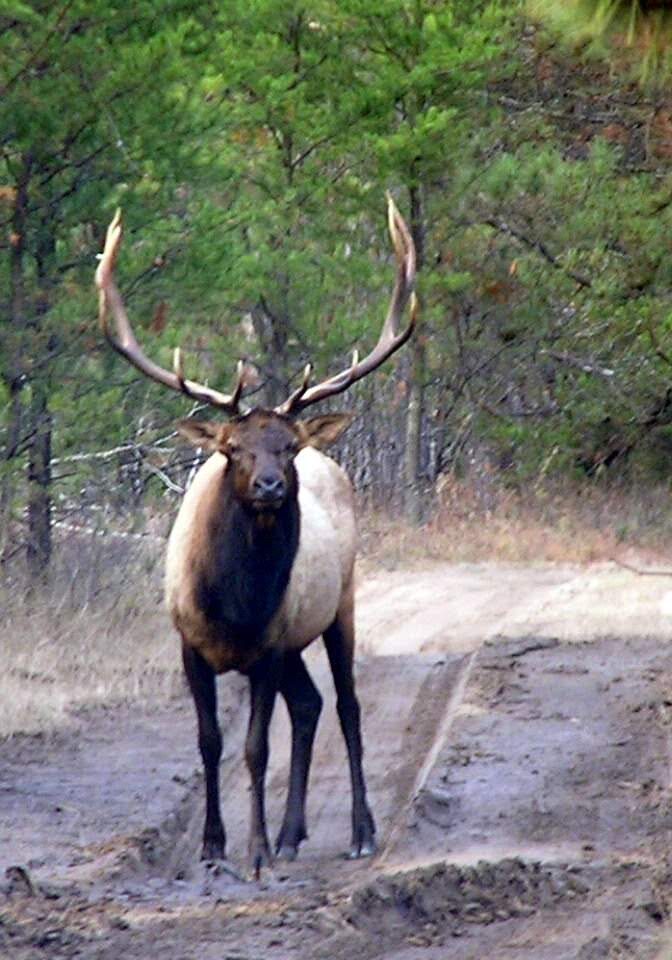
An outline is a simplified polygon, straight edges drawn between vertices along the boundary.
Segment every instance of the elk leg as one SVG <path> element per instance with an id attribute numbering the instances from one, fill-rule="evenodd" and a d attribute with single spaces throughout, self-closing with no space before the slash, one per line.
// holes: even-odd
<path id="1" fill-rule="evenodd" d="M 222 749 L 222 740 L 217 718 L 217 701 L 215 673 L 197 651 L 183 643 L 182 650 L 184 669 L 194 702 L 197 715 L 199 745 L 204 769 L 206 790 L 206 812 L 201 860 L 221 859 L 225 858 L 225 833 L 220 813 L 219 792 L 219 765 Z"/>
<path id="2" fill-rule="evenodd" d="M 324 633 L 324 640 L 334 680 L 337 697 L 337 710 L 348 754 L 352 789 L 352 842 L 349 856 L 353 858 L 372 855 L 375 851 L 375 824 L 366 800 L 366 789 L 362 766 L 362 749 L 359 704 L 355 692 L 353 670 L 354 644 L 354 614 L 351 590 L 349 590 L 334 622 Z"/>
<path id="3" fill-rule="evenodd" d="M 259 878 L 261 867 L 271 865 L 272 859 L 266 830 L 264 789 L 268 757 L 268 731 L 280 678 L 281 659 L 272 651 L 250 668 L 248 675 L 250 686 L 250 717 L 245 746 L 245 757 L 251 780 L 251 814 L 249 844 L 249 863 L 255 877 Z"/>
<path id="4" fill-rule="evenodd" d="M 292 726 L 292 741 L 290 771 L 287 802 L 284 818 L 276 843 L 276 852 L 283 860 L 295 860 L 300 842 L 306 838 L 305 805 L 308 776 L 315 733 L 322 705 L 322 699 L 309 674 L 300 653 L 289 653 L 285 658 L 280 690 L 287 704 Z"/>

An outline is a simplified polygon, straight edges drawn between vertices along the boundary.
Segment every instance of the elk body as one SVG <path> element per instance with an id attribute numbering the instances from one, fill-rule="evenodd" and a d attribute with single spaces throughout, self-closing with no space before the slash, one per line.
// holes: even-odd
<path id="1" fill-rule="evenodd" d="M 323 637 L 335 685 L 338 714 L 348 754 L 352 789 L 352 857 L 367 856 L 375 851 L 375 826 L 367 801 L 362 765 L 360 714 L 353 678 L 354 636 L 353 575 L 356 547 L 353 489 L 341 468 L 322 451 L 337 439 L 351 420 L 348 414 L 331 414 L 304 420 L 297 415 L 311 404 L 343 391 L 376 368 L 408 339 L 414 327 L 415 252 L 407 227 L 390 198 L 389 223 L 397 260 L 397 279 L 379 341 L 368 356 L 321 383 L 309 387 L 309 366 L 299 387 L 280 407 L 239 412 L 244 377 L 241 366 L 235 391 L 229 396 L 184 378 L 178 350 L 173 373 L 158 366 L 144 355 L 133 333 L 112 274 L 121 237 L 119 215 L 111 222 L 97 274 L 102 328 L 113 347 L 146 376 L 226 413 L 226 422 L 184 420 L 178 427 L 193 443 L 212 452 L 186 493 L 169 539 L 166 568 L 166 601 L 181 639 L 184 668 L 195 706 L 207 794 L 202 858 L 211 859 L 225 857 L 225 833 L 220 812 L 218 769 L 223 744 L 217 717 L 216 675 L 234 669 L 247 675 L 250 687 L 250 718 L 244 752 L 251 779 L 250 865 L 256 873 L 272 860 L 264 813 L 264 782 L 268 757 L 268 729 L 277 692 L 285 699 L 293 729 L 287 806 L 274 849 L 279 856 L 292 860 L 306 835 L 305 797 L 314 736 L 322 702 L 300 654 L 318 635 Z M 413 300 L 409 325 L 401 329 L 401 319 L 409 298 Z M 109 312 L 115 321 L 115 334 L 109 329 Z"/>

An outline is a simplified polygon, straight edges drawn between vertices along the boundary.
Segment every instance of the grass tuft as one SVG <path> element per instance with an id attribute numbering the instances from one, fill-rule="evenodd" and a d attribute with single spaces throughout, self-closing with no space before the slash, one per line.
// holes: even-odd
<path id="1" fill-rule="evenodd" d="M 437 491 L 437 502 L 429 519 L 421 527 L 413 527 L 395 515 L 380 510 L 364 509 L 360 525 L 363 568 L 411 566 L 430 562 L 465 563 L 469 562 L 546 563 L 585 564 L 616 559 L 631 551 L 672 562 L 672 518 L 669 489 L 665 486 L 644 489 L 606 488 L 588 482 L 574 485 L 538 487 L 530 491 L 512 490 L 494 480 L 484 484 L 444 474 Z"/>
<path id="2" fill-rule="evenodd" d="M 82 708 L 131 700 L 162 700 L 173 696 L 182 686 L 178 640 L 163 606 L 162 583 L 163 546 L 157 543 L 115 542 L 104 538 L 79 535 L 59 544 L 49 581 L 38 588 L 30 588 L 22 572 L 6 578 L 0 588 L 0 606 L 4 612 L 0 630 L 0 738 L 17 733 L 47 732 L 70 723 Z"/>

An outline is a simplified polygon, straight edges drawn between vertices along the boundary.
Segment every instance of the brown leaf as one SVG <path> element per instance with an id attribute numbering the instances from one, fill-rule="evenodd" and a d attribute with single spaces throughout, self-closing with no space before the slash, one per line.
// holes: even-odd
<path id="1" fill-rule="evenodd" d="M 604 138 L 611 142 L 622 144 L 626 144 L 629 142 L 630 136 L 628 129 L 624 125 L 617 123 L 609 123 L 603 129 L 602 134 Z"/>
<path id="2" fill-rule="evenodd" d="M 656 113 L 652 121 L 650 129 L 650 146 L 653 154 L 658 157 L 667 158 L 672 157 L 672 110 L 668 107 L 661 107 Z"/>
<path id="3" fill-rule="evenodd" d="M 150 325 L 150 329 L 153 333 L 160 334 L 165 328 L 167 324 L 167 314 L 168 308 L 165 301 L 161 301 L 158 305 L 155 311 L 154 316 Z"/>
<path id="4" fill-rule="evenodd" d="M 506 281 L 493 281 L 483 285 L 483 292 L 489 296 L 498 303 L 505 303 L 509 301 L 513 292 L 513 288 L 512 284 Z"/>

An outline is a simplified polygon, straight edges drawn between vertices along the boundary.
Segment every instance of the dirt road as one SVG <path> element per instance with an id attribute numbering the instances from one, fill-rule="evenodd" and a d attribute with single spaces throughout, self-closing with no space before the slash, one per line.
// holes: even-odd
<path id="1" fill-rule="evenodd" d="M 203 801 L 191 705 L 186 694 L 159 709 L 111 709 L 78 716 L 72 728 L 47 739 L 16 737 L 0 747 L 0 958 L 226 960 L 337 958 L 554 960 L 672 956 L 667 907 L 672 896 L 670 774 L 672 579 L 640 576 L 610 565 L 588 569 L 479 565 L 377 574 L 361 585 L 358 598 L 358 688 L 362 704 L 370 798 L 378 823 L 379 853 L 373 860 L 353 863 L 342 858 L 349 841 L 349 790 L 346 764 L 324 653 L 316 643 L 307 660 L 326 701 L 315 749 L 308 808 L 310 837 L 295 864 L 275 866 L 259 884 L 243 880 L 248 798 L 241 743 L 246 717 L 244 684 L 236 677 L 223 679 L 226 740 L 222 782 L 231 871 L 198 863 Z M 289 740 L 285 708 L 278 704 L 273 722 L 269 787 L 269 824 L 278 827 L 287 771 Z"/>

